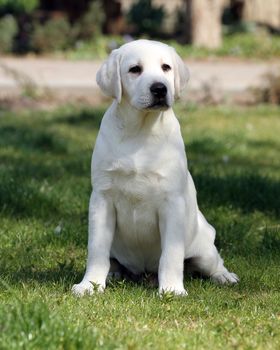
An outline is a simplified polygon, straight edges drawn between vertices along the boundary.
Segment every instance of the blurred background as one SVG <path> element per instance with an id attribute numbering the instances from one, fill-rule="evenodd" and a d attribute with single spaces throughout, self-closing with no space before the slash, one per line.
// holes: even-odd
<path id="1" fill-rule="evenodd" d="M 178 52 L 189 64 L 192 76 L 188 92 L 183 98 L 200 102 L 217 103 L 233 101 L 240 103 L 268 102 L 279 103 L 280 97 L 279 69 L 277 65 L 280 55 L 280 0 L 174 0 L 170 1 L 156 0 L 0 0 L 0 97 L 2 102 L 12 95 L 26 95 L 37 99 L 47 95 L 49 100 L 52 91 L 64 101 L 68 97 L 81 98 L 94 103 L 101 98 L 94 79 L 98 66 L 111 50 L 126 42 L 141 37 L 150 38 L 166 42 L 175 47 Z"/>
<path id="2" fill-rule="evenodd" d="M 75 49 L 81 51 L 87 46 L 93 57 L 102 57 L 105 51 L 133 37 L 143 36 L 165 39 L 171 39 L 182 44 L 188 44 L 197 47 L 212 49 L 219 49 L 215 54 L 247 57 L 254 54 L 260 57 L 280 54 L 280 44 L 274 37 L 280 33 L 280 0 L 174 0 L 170 1 L 158 0 L 22 0 L 0 0 L 1 31 L 0 38 L 0 48 L 2 53 L 25 53 L 29 52 L 42 53 Z M 115 41 L 103 43 L 100 39 L 103 35 L 116 36 Z M 204 57 L 207 51 L 196 52 L 192 55 Z M 269 40 L 274 41 L 275 47 L 270 47 Z"/>

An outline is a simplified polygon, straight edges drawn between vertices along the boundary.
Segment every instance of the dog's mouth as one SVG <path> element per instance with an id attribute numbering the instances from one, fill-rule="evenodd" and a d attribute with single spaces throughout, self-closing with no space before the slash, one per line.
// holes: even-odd
<path id="1" fill-rule="evenodd" d="M 146 108 L 149 109 L 166 109 L 170 107 L 165 98 L 158 98 L 160 99 L 155 99 L 152 104 L 151 104 Z"/>

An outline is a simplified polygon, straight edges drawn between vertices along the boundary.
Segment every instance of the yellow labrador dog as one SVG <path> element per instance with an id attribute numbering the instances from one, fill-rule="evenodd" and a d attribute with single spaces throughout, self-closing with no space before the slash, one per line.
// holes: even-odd
<path id="1" fill-rule="evenodd" d="M 110 258 L 114 258 L 127 269 L 136 275 L 145 272 L 158 272 L 159 292 L 171 291 L 178 295 L 186 295 L 183 280 L 184 261 L 191 258 L 197 271 L 219 283 L 238 283 L 238 277 L 227 270 L 214 244 L 215 230 L 208 223 L 198 208 L 195 187 L 191 176 L 187 169 L 187 161 L 179 124 L 172 109 L 174 101 L 185 87 L 189 77 L 188 69 L 172 47 L 158 42 L 146 40 L 138 40 L 124 45 L 113 51 L 97 73 L 97 83 L 105 94 L 115 99 L 104 115 L 94 149 L 92 160 L 92 177 L 93 189 L 90 200 L 89 211 L 89 225 L 88 256 L 86 272 L 82 282 L 73 286 L 73 292 L 77 295 L 94 292 L 96 284 L 100 292 L 104 290 L 110 266 Z"/>

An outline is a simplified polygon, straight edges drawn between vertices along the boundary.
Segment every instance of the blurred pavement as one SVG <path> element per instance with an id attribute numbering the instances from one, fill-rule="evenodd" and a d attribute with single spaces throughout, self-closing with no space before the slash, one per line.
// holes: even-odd
<path id="1" fill-rule="evenodd" d="M 11 96 L 22 93 L 26 85 L 30 84 L 39 89 L 46 89 L 55 95 L 62 95 L 69 98 L 91 96 L 102 98 L 102 95 L 96 83 L 95 78 L 96 72 L 102 62 L 94 61 L 71 61 L 43 58 L 6 58 L 0 58 L 0 97 Z M 246 100 L 246 98 L 250 99 L 248 92 L 253 87 L 261 86 L 264 81 L 263 76 L 269 71 L 277 69 L 277 63 L 254 62 L 225 59 L 226 60 L 204 61 L 197 61 L 193 60 L 187 61 L 191 76 L 187 91 L 182 98 L 197 99 L 204 98 L 208 94 L 210 98 L 227 100 L 234 99 Z"/>

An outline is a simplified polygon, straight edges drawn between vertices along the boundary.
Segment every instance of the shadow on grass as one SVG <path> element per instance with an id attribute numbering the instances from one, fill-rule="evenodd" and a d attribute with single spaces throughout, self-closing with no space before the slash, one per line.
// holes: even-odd
<path id="1" fill-rule="evenodd" d="M 266 140 L 259 141 L 255 140 L 246 140 L 246 143 L 242 138 L 243 146 L 246 151 L 242 150 L 242 154 L 231 154 L 235 147 L 234 145 L 227 146 L 225 140 L 216 140 L 210 137 L 205 137 L 199 140 L 195 140 L 185 145 L 185 148 L 190 165 L 193 161 L 197 165 L 206 165 L 213 169 L 218 165 L 224 165 L 235 173 L 236 168 L 239 168 L 242 172 L 261 173 L 275 171 L 278 173 L 279 165 L 269 159 L 265 155 L 273 150 L 273 152 L 280 152 L 280 143 Z M 238 148 L 240 140 L 236 140 L 235 142 Z M 256 149 L 259 153 L 258 157 L 256 157 Z M 249 153 L 253 151 L 253 156 Z"/>
<path id="2" fill-rule="evenodd" d="M 77 197 L 87 193 L 89 197 L 90 189 L 90 172 L 88 169 L 90 166 L 90 154 L 87 155 L 83 154 L 80 158 L 76 157 L 72 159 L 68 158 L 57 162 L 54 162 L 50 165 L 45 164 L 43 159 L 37 160 L 28 159 L 23 156 L 18 156 L 0 157 L 0 206 L 2 213 L 8 213 L 15 217 L 31 217 L 43 219 L 48 219 L 52 217 L 62 217 L 65 213 L 63 209 L 65 205 L 64 200 L 66 200 L 65 193 L 70 191 L 67 185 L 67 181 L 70 187 L 74 185 L 73 191 Z M 76 204 L 76 199 L 72 201 Z"/>
<path id="3" fill-rule="evenodd" d="M 67 147 L 66 140 L 64 140 L 53 132 L 49 132 L 48 130 L 38 129 L 39 128 L 33 129 L 32 125 L 28 126 L 22 125 L 15 126 L 11 125 L 7 125 L 0 128 L 1 137 L 0 140 L 0 146 L 3 147 L 11 146 L 17 149 L 29 151 L 34 152 L 40 152 L 44 154 L 46 152 L 52 152 L 55 154 L 67 154 Z"/>
<path id="4" fill-rule="evenodd" d="M 270 178 L 264 177 L 260 175 L 247 173 L 243 174 L 229 174 L 225 176 L 214 175 L 213 173 L 205 173 L 195 172 L 194 180 L 199 194 L 199 202 L 203 202 L 203 205 L 207 205 L 216 207 L 222 205 L 234 207 L 241 210 L 246 213 L 257 210 L 271 214 L 273 214 L 276 218 L 280 213 L 280 183 Z"/>
<path id="5" fill-rule="evenodd" d="M 58 117 L 53 119 L 52 122 L 55 123 L 59 123 L 68 124 L 74 127 L 80 128 L 81 127 L 99 129 L 105 110 L 104 108 L 97 108 L 93 109 L 82 109 L 84 110 L 78 112 L 72 111 L 66 112 L 62 114 L 58 114 Z"/>
<path id="6" fill-rule="evenodd" d="M 75 176 L 78 183 L 81 178 L 90 177 L 90 162 L 91 150 L 87 153 L 78 150 L 70 152 L 68 146 L 71 141 L 64 137 L 63 139 L 52 130 L 48 130 L 48 125 L 52 125 L 58 122 L 73 125 L 98 128 L 103 114 L 103 109 L 98 110 L 84 110 L 76 113 L 72 111 L 60 114 L 52 120 L 45 119 L 37 125 L 5 125 L 0 128 L 1 137 L 0 142 L 1 147 L 12 147 L 13 153 L 0 155 L 1 164 L 0 171 L 1 180 L 0 185 L 0 206 L 10 207 L 14 214 L 24 213 L 29 215 L 27 202 L 33 201 L 37 207 L 43 207 L 52 213 L 57 211 L 57 207 L 51 198 L 47 198 L 45 194 L 41 192 L 39 187 L 34 185 L 34 179 L 38 182 L 46 180 L 53 184 L 59 179 L 64 178 L 66 182 L 69 176 Z M 198 164 L 195 164 L 193 173 L 199 196 L 199 201 L 213 206 L 232 205 L 246 212 L 257 210 L 269 212 L 279 216 L 280 200 L 280 186 L 279 182 L 255 173 L 256 164 L 252 164 L 247 160 L 246 172 L 236 173 L 234 167 L 238 162 L 242 164 L 246 159 L 235 159 L 234 164 L 230 165 L 233 169 L 222 175 L 215 169 L 215 160 L 219 159 L 223 153 L 223 144 L 211 139 L 200 141 L 196 141 L 187 147 L 192 158 L 198 159 Z M 214 160 L 209 164 L 207 173 L 200 169 L 199 157 L 210 155 Z M 249 172 L 250 166 L 255 171 Z M 267 146 L 275 146 L 271 144 Z"/>
<path id="7" fill-rule="evenodd" d="M 77 272 L 72 263 L 69 265 L 58 265 L 52 268 L 46 269 L 41 269 L 27 266 L 15 272 L 11 271 L 1 268 L 0 271 L 1 276 L 5 278 L 9 285 L 18 285 L 21 283 L 39 282 L 41 284 L 47 284 L 54 283 L 65 284 L 67 288 L 70 288 L 72 284 L 78 281 L 82 280 L 83 275 L 83 271 Z"/>
<path id="8" fill-rule="evenodd" d="M 278 164 L 265 164 L 265 160 L 261 156 L 257 159 L 250 159 L 250 156 L 246 155 L 230 157 L 230 160 L 222 158 L 228 153 L 223 142 L 215 140 L 211 138 L 207 138 L 199 141 L 197 140 L 185 146 L 188 155 L 190 160 L 191 170 L 198 193 L 199 201 L 210 206 L 229 205 L 240 209 L 244 212 L 251 212 L 258 210 L 272 214 L 277 217 L 280 213 L 280 182 L 271 177 L 264 175 L 273 171 L 278 171 Z M 271 141 L 255 142 L 249 141 L 247 147 L 260 148 L 264 151 L 266 148 L 276 150 L 280 146 L 276 143 Z"/>
<path id="9" fill-rule="evenodd" d="M 53 120 L 43 119 L 36 120 L 34 116 L 34 122 L 33 124 L 28 121 L 24 124 L 24 119 L 19 121 L 11 120 L 6 119 L 0 127 L 0 206 L 2 213 L 6 213 L 18 217 L 31 217 L 46 218 L 63 215 L 63 205 L 59 191 L 64 192 L 70 177 L 75 177 L 78 189 L 88 179 L 87 192 L 90 184 L 90 167 L 91 149 L 88 153 L 76 147 L 74 150 L 69 147 L 73 141 L 56 133 L 56 131 L 50 128 L 57 122 L 57 118 Z M 91 123 L 89 110 L 71 115 L 67 114 L 59 118 L 60 122 L 78 123 L 84 120 L 86 124 Z M 95 129 L 101 119 L 101 112 L 92 116 L 94 121 L 91 126 Z M 57 182 L 62 183 L 65 178 L 65 186 L 58 187 Z"/>

